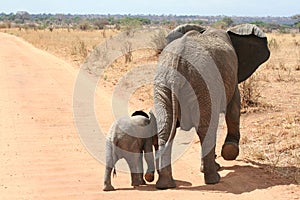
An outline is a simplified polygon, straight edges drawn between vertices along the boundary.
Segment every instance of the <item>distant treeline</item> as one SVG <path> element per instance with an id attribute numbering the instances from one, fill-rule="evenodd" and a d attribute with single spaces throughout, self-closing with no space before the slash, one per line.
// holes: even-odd
<path id="1" fill-rule="evenodd" d="M 184 16 L 170 15 L 98 15 L 93 14 L 89 15 L 54 14 L 30 14 L 25 11 L 18 11 L 20 12 L 7 14 L 5 13 L 0 13 L 0 28 L 9 28 L 14 27 L 25 28 L 44 29 L 48 28 L 52 30 L 55 28 L 77 28 L 82 30 L 112 28 L 131 27 L 148 26 L 167 26 L 171 28 L 179 24 L 190 23 L 200 24 L 206 26 L 214 26 L 220 28 L 226 28 L 235 24 L 248 23 L 252 23 L 264 28 L 268 31 L 277 30 L 284 30 L 293 28 L 298 30 L 300 27 L 299 21 L 300 19 L 299 14 L 291 17 L 245 17 L 231 16 L 232 17 L 225 16 L 206 16 L 186 15 Z"/>

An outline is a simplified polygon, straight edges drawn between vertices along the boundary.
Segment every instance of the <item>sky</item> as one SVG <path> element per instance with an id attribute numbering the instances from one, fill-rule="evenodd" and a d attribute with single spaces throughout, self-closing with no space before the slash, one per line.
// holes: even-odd
<path id="1" fill-rule="evenodd" d="M 238 16 L 292 16 L 300 13 L 300 0 L 253 0 L 249 1 L 241 0 L 163 0 L 105 0 L 107 1 L 101 0 L 0 0 L 0 12 L 8 13 L 20 11 L 26 11 L 32 14 L 45 13 L 50 13 L 55 14 L 59 13 L 70 14 L 147 14 L 159 14 L 190 15 L 215 15 Z"/>

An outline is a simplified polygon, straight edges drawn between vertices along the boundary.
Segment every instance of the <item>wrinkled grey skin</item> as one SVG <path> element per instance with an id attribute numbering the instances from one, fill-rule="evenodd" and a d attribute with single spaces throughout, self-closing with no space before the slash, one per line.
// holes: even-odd
<path id="1" fill-rule="evenodd" d="M 235 160 L 239 153 L 240 125 L 240 95 L 238 87 L 238 83 L 244 81 L 264 62 L 268 59 L 270 54 L 267 43 L 267 39 L 263 32 L 254 25 L 246 24 L 233 27 L 227 31 L 210 28 L 206 30 L 196 25 L 185 25 L 178 27 L 171 31 L 167 37 L 168 44 L 164 49 L 159 59 L 158 66 L 154 82 L 154 102 L 156 113 L 158 132 L 158 138 L 159 150 L 163 152 L 160 156 L 159 161 L 159 178 L 156 184 L 156 188 L 163 189 L 176 187 L 175 182 L 172 176 L 171 157 L 172 140 L 176 131 L 176 124 L 179 122 L 181 129 L 188 130 L 194 127 L 196 130 L 201 142 L 202 148 L 202 157 L 204 177 L 206 184 L 214 184 L 219 182 L 220 177 L 217 171 L 220 167 L 215 161 L 215 142 L 216 132 L 212 138 L 213 146 L 209 149 L 203 147 L 206 135 L 212 120 L 217 123 L 218 118 L 211 116 L 216 116 L 223 111 L 221 105 L 216 109 L 212 109 L 212 101 L 225 104 L 225 116 L 227 127 L 227 136 L 223 145 L 221 155 L 226 160 Z M 216 78 L 216 86 L 218 91 L 225 91 L 225 102 L 217 100 L 222 97 L 222 93 L 214 99 L 210 98 L 209 89 L 200 71 L 204 71 L 213 66 L 216 66 L 221 76 L 222 81 Z M 204 76 L 210 77 L 214 74 L 204 74 Z M 198 64 L 192 64 L 190 61 Z M 192 89 L 189 89 L 189 84 Z"/>
<path id="2" fill-rule="evenodd" d="M 110 130 L 107 138 L 106 147 L 106 166 L 104 180 L 104 184 L 103 191 L 110 191 L 115 190 L 111 183 L 111 175 L 116 162 L 120 159 L 124 158 L 128 164 L 131 172 L 131 185 L 134 186 L 145 185 L 146 183 L 143 177 L 143 154 L 146 161 L 148 167 L 145 175 L 145 179 L 149 182 L 153 182 L 154 178 L 155 165 L 153 153 L 153 145 L 156 150 L 158 149 L 157 138 L 157 134 L 156 121 L 155 117 L 151 111 L 149 119 L 140 115 L 128 117 L 121 118 L 116 121 L 112 126 Z"/>

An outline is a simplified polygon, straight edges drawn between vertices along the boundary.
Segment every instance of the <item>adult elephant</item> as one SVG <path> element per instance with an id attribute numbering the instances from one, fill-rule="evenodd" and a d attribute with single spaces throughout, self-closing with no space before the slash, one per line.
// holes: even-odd
<path id="1" fill-rule="evenodd" d="M 163 189 L 176 187 L 175 182 L 172 176 L 171 157 L 172 142 L 178 125 L 184 130 L 189 130 L 194 127 L 200 139 L 202 147 L 202 160 L 205 183 L 210 184 L 218 183 L 220 179 L 218 172 L 219 166 L 215 161 L 215 152 L 216 134 L 220 112 L 224 112 L 228 131 L 222 150 L 221 154 L 225 160 L 235 160 L 239 153 L 240 126 L 240 96 L 238 86 L 239 83 L 247 79 L 259 66 L 269 58 L 270 54 L 267 43 L 267 39 L 265 35 L 257 26 L 249 24 L 238 25 L 226 31 L 210 28 L 206 29 L 196 25 L 187 24 L 178 27 L 171 31 L 167 37 L 167 45 L 162 52 L 159 59 L 156 75 L 154 81 L 154 104 L 157 115 L 158 136 L 159 150 L 159 178 L 156 184 L 156 188 Z"/>

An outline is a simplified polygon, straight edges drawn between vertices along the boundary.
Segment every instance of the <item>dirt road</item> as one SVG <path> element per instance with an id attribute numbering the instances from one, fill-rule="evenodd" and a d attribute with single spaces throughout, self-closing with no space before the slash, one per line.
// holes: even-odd
<path id="1" fill-rule="evenodd" d="M 102 186 L 104 170 L 104 166 L 93 158 L 85 149 L 78 136 L 73 118 L 72 99 L 73 89 L 77 71 L 65 62 L 45 52 L 35 48 L 31 45 L 16 37 L 0 33 L 0 138 L 0 172 L 0 199 L 4 200 L 19 199 L 132 199 L 264 199 L 300 199 L 300 188 L 286 180 L 269 174 L 262 168 L 243 161 L 241 155 L 239 161 L 227 162 L 218 157 L 218 161 L 223 167 L 220 173 L 222 177 L 221 182 L 215 185 L 204 185 L 203 176 L 199 171 L 199 143 L 194 142 L 190 149 L 173 165 L 174 177 L 179 185 L 176 189 L 160 191 L 155 189 L 154 184 L 134 189 L 130 186 L 129 174 L 119 173 L 117 177 L 113 179 L 113 184 L 119 190 L 112 192 L 102 192 Z"/>

